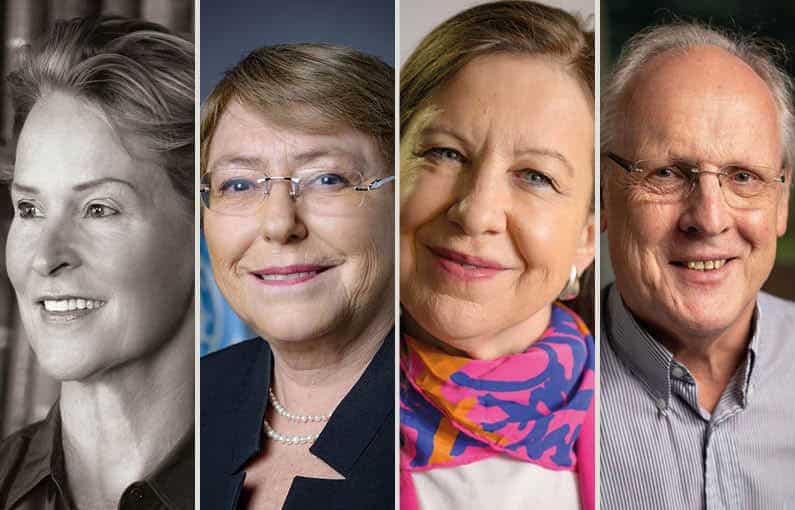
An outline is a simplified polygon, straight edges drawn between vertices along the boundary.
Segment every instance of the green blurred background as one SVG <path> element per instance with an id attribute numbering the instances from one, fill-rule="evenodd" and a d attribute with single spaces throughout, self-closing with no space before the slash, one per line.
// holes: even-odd
<path id="1" fill-rule="evenodd" d="M 675 20 L 696 20 L 739 31 L 773 39 L 785 44 L 789 52 L 789 59 L 785 64 L 790 76 L 795 77 L 795 0 L 750 1 L 746 0 L 676 0 L 664 2 L 647 2 L 635 0 L 610 0 L 601 2 L 600 38 L 601 46 L 601 78 L 603 82 L 625 42 L 635 33 L 645 27 Z M 776 265 L 764 288 L 768 292 L 795 301 L 795 197 L 791 196 L 788 229 L 787 233 L 778 240 Z M 606 236 L 601 237 L 601 284 L 605 285 L 614 279 L 609 260 Z"/>

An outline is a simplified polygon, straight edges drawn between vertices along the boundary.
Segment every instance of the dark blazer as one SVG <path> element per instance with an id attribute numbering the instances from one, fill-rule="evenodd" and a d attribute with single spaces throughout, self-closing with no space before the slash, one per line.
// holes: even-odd
<path id="1" fill-rule="evenodd" d="M 313 479 L 299 476 L 294 479 L 283 507 L 287 510 L 298 509 L 394 509 L 395 459 L 394 368 L 394 331 L 391 331 L 359 380 L 339 405 L 310 451 L 344 476 L 344 480 Z M 203 510 L 240 509 L 246 464 L 260 452 L 263 441 L 263 426 L 272 367 L 272 353 L 267 343 L 258 337 L 205 356 L 201 361 L 200 477 L 201 485 L 200 501 Z"/>

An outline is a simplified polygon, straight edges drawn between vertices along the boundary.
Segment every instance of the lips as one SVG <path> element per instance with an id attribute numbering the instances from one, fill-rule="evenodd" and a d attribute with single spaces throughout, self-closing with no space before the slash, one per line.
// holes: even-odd
<path id="1" fill-rule="evenodd" d="M 447 274 L 457 279 L 468 281 L 486 280 L 492 278 L 506 269 L 503 265 L 491 260 L 466 254 L 438 246 L 428 247 L 430 252 L 434 255 L 439 267 Z"/>
<path id="2" fill-rule="evenodd" d="M 41 307 L 41 311 L 45 319 L 51 322 L 67 322 L 76 320 L 84 317 L 103 307 L 106 303 L 106 301 L 89 297 L 81 296 L 45 296 L 36 301 L 37 305 Z"/>
<path id="3" fill-rule="evenodd" d="M 264 268 L 249 273 L 259 282 L 265 285 L 276 286 L 284 286 L 295 285 L 306 282 L 315 278 L 319 275 L 336 266 L 332 265 L 301 265 L 275 266 Z"/>
<path id="4" fill-rule="evenodd" d="M 718 256 L 697 256 L 695 257 L 688 257 L 681 260 L 677 260 L 670 262 L 674 265 L 692 271 L 715 271 L 719 270 L 736 257 Z"/>

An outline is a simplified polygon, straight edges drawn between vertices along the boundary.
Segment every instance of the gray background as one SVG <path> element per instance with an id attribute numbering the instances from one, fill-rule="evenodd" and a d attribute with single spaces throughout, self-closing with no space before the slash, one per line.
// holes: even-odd
<path id="1" fill-rule="evenodd" d="M 252 50 L 262 46 L 283 43 L 322 42 L 348 46 L 379 57 L 388 64 L 394 65 L 395 3 L 391 0 L 298 0 L 254 2 L 250 0 L 201 0 L 200 23 L 200 86 L 202 101 L 226 71 Z"/>

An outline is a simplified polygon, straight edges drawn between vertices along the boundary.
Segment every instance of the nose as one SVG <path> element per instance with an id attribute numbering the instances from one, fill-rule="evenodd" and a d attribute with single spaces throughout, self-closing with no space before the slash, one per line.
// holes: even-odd
<path id="1" fill-rule="evenodd" d="M 259 213 L 262 236 L 265 240 L 281 244 L 286 244 L 299 241 L 305 238 L 308 230 L 298 214 L 296 200 L 290 196 L 291 187 L 289 181 L 273 181 L 271 185 L 270 193 L 265 199 Z"/>
<path id="2" fill-rule="evenodd" d="M 477 171 L 472 173 L 471 182 L 461 184 L 461 192 L 447 212 L 448 219 L 465 233 L 470 236 L 499 233 L 505 230 L 507 221 L 505 208 L 510 197 L 506 196 L 501 189 L 501 185 L 498 174 L 494 172 Z"/>
<path id="3" fill-rule="evenodd" d="M 686 200 L 687 202 L 686 208 L 680 219 L 679 226 L 681 230 L 688 233 L 709 236 L 719 235 L 724 232 L 730 227 L 731 219 L 731 212 L 724 195 L 721 185 L 720 175 L 712 173 L 705 173 L 698 175 L 693 188 Z"/>
<path id="4" fill-rule="evenodd" d="M 79 267 L 82 263 L 79 254 L 75 248 L 76 238 L 70 221 L 57 221 L 44 226 L 40 233 L 32 259 L 32 267 L 34 271 L 42 276 L 54 277 L 66 271 Z"/>

